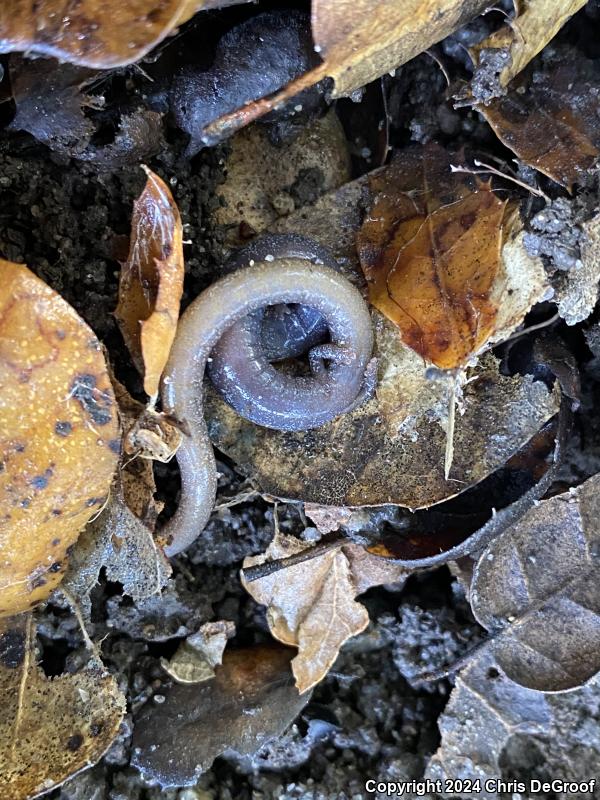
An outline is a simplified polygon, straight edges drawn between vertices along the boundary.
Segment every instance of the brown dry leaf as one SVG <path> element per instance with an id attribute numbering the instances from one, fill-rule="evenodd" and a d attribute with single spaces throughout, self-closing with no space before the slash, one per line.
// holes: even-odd
<path id="1" fill-rule="evenodd" d="M 34 626 L 30 613 L 0 621 L 0 698 L 2 709 L 0 720 L 0 794 L 4 800 L 27 800 L 58 786 L 71 776 L 98 761 L 116 737 L 126 709 L 126 701 L 114 677 L 103 670 L 101 666 L 92 664 L 76 674 L 65 674 L 48 680 L 36 662 Z"/>
<path id="2" fill-rule="evenodd" d="M 464 175 L 450 172 L 451 157 L 440 147 L 434 145 L 402 155 L 392 166 L 370 179 L 375 201 L 357 237 L 357 248 L 368 284 L 370 302 L 398 326 L 404 342 L 429 362 L 441 368 L 461 368 L 494 334 L 498 306 L 492 297 L 499 278 L 503 282 L 501 253 L 506 202 L 499 199 L 488 184 L 474 183 Z"/>
<path id="3" fill-rule="evenodd" d="M 120 0 L 86 0 L 76 3 L 66 3 L 62 0 L 44 0 L 34 3 L 23 0 L 4 0 L 0 6 L 0 52 L 27 51 L 91 67 L 105 68 L 121 66 L 137 60 L 205 5 L 215 5 L 201 0 L 129 0 L 125 3 Z"/>
<path id="4" fill-rule="evenodd" d="M 441 739 L 439 747 L 430 760 L 424 778 L 445 782 L 451 779 L 479 778 L 483 789 L 486 780 L 490 780 L 489 789 L 475 795 L 482 800 L 499 800 L 507 795 L 497 791 L 493 778 L 507 777 L 502 763 L 505 759 L 507 746 L 514 736 L 517 742 L 519 736 L 546 736 L 553 729 L 552 699 L 539 692 L 529 690 L 517 685 L 499 671 L 489 651 L 483 651 L 458 677 L 448 703 L 439 720 Z M 443 792 L 438 796 L 450 799 L 456 797 L 455 792 Z"/>
<path id="5" fill-rule="evenodd" d="M 138 449 L 131 450 L 127 448 L 131 441 L 131 431 L 136 429 L 138 420 L 146 418 L 147 414 L 152 414 L 151 410 L 131 397 L 123 385 L 111 374 L 112 381 L 119 409 L 119 413 L 124 434 L 122 463 L 120 471 L 120 481 L 124 502 L 136 517 L 150 530 L 154 531 L 158 516 L 165 505 L 155 499 L 156 487 L 151 457 L 137 458 Z M 157 417 L 163 417 L 157 412 L 153 412 Z"/>
<path id="6" fill-rule="evenodd" d="M 235 624 L 230 621 L 220 620 L 203 624 L 197 632 L 189 636 L 180 645 L 170 661 L 161 658 L 161 664 L 167 673 L 180 684 L 189 684 L 200 683 L 215 677 L 215 667 L 222 664 L 223 655 L 227 640 L 235 636 Z"/>
<path id="7" fill-rule="evenodd" d="M 116 404 L 101 346 L 92 331 L 64 300 L 24 266 L 0 260 L 2 283 L 0 293 L 0 429 L 0 499 L 3 511 L 0 521 L 0 617 L 22 611 L 46 598 L 62 579 L 68 552 L 88 519 L 105 504 L 118 458 L 120 440 Z"/>
<path id="8" fill-rule="evenodd" d="M 479 54 L 485 50 L 500 50 L 506 52 L 506 64 L 498 76 L 499 86 L 504 89 L 556 35 L 572 15 L 584 6 L 588 0 L 519 0 L 518 5 L 518 16 L 469 50 L 476 64 L 478 64 Z"/>
<path id="9" fill-rule="evenodd" d="M 477 107 L 501 141 L 523 161 L 569 189 L 584 178 L 587 170 L 593 167 L 600 153 L 600 129 L 597 123 L 598 93 L 600 86 L 600 69 L 596 61 L 587 59 L 579 54 L 575 57 L 568 51 L 557 53 L 556 59 L 536 69 L 536 61 L 511 82 L 507 95 L 493 101 L 490 105 Z"/>
<path id="10" fill-rule="evenodd" d="M 479 0 L 404 0 L 400 3 L 393 0 L 338 0 L 334 3 L 324 0 L 312 0 L 312 26 L 316 49 L 324 59 L 323 73 L 335 81 L 334 97 L 346 95 L 386 73 L 397 68 L 445 37 L 477 15 L 485 8 L 486 3 Z"/>
<path id="11" fill-rule="evenodd" d="M 514 269 L 504 250 L 505 241 L 511 242 L 522 227 L 515 207 L 507 214 L 507 202 L 499 199 L 488 183 L 481 183 L 464 169 L 453 169 L 451 155 L 437 144 L 405 152 L 388 167 L 372 176 L 369 183 L 375 199 L 357 237 L 357 249 L 368 285 L 370 302 L 398 327 L 403 341 L 428 364 L 454 372 L 443 377 L 448 385 L 448 409 L 445 421 L 446 437 L 444 472 L 447 479 L 453 461 L 456 417 L 466 379 L 465 368 L 475 357 L 518 325 L 532 305 L 545 281 L 531 283 Z M 504 231 L 507 222 L 510 236 Z"/>
<path id="12" fill-rule="evenodd" d="M 333 98 L 347 95 L 384 74 L 394 70 L 474 18 L 486 8 L 488 0 L 347 0 L 338 0 L 334 3 L 323 0 L 312 0 L 312 25 L 315 48 L 324 60 L 321 64 L 290 83 L 279 93 L 253 102 L 210 123 L 204 130 L 205 141 L 217 140 L 284 104 L 304 90 L 329 77 L 334 79 Z"/>
<path id="13" fill-rule="evenodd" d="M 150 398 L 156 396 L 161 375 L 167 361 L 176 330 L 183 287 L 184 268 L 181 218 L 170 191 L 164 182 L 148 168 L 143 167 L 148 177 L 144 190 L 134 204 L 129 256 L 121 271 L 118 303 L 115 314 L 125 341 L 137 368 L 144 377 L 144 389 Z"/>
<path id="14" fill-rule="evenodd" d="M 375 585 L 394 582 L 405 576 L 406 570 L 369 554 L 361 546 L 350 543 L 297 565 L 291 566 L 252 582 L 242 581 L 245 588 L 256 601 L 268 607 L 267 617 L 271 633 L 282 643 L 298 647 L 298 654 L 291 663 L 298 689 L 302 694 L 312 688 L 325 676 L 335 660 L 342 645 L 367 627 L 369 619 L 366 609 L 354 599 L 356 595 Z M 306 545 L 293 537 L 277 534 L 265 554 L 244 559 L 244 568 L 293 555 L 307 549 Z"/>
<path id="15" fill-rule="evenodd" d="M 253 754 L 265 743 L 281 735 L 297 716 L 310 698 L 310 694 L 300 695 L 294 686 L 289 665 L 292 651 L 282 646 L 261 646 L 225 652 L 222 666 L 216 668 L 214 679 L 195 685 L 176 685 L 164 692 L 165 700 L 160 705 L 149 702 L 141 712 L 134 730 L 132 765 L 165 788 L 195 785 L 203 771 L 207 770 L 217 756 L 229 749 L 241 754 Z"/>
<path id="16" fill-rule="evenodd" d="M 139 415 L 125 432 L 124 439 L 124 452 L 128 455 L 132 455 L 147 460 L 155 460 L 166 464 L 172 459 L 181 444 L 183 437 L 181 430 L 174 426 L 166 414 L 156 411 L 150 407 L 142 409 Z"/>

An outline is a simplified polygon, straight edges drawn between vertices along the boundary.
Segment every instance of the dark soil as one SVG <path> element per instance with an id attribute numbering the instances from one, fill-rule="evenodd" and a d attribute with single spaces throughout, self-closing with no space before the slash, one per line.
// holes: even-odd
<path id="1" fill-rule="evenodd" d="M 240 587 L 239 570 L 243 557 L 264 551 L 273 535 L 273 510 L 264 500 L 254 500 L 215 514 L 200 540 L 174 562 L 174 577 L 161 602 L 147 601 L 134 605 L 103 578 L 94 592 L 91 635 L 102 642 L 104 662 L 117 673 L 131 704 L 119 739 L 99 765 L 74 778 L 50 796 L 62 800 L 185 800 L 283 798 L 310 800 L 365 797 L 365 778 L 392 780 L 420 778 L 440 739 L 437 722 L 452 687 L 448 680 L 429 685 L 410 685 L 419 671 L 439 668 L 477 643 L 483 633 L 474 622 L 459 587 L 446 567 L 412 577 L 402 592 L 395 587 L 371 590 L 363 599 L 373 622 L 367 631 L 348 644 L 298 720 L 287 733 L 251 758 L 220 757 L 195 789 L 162 791 L 145 785 L 129 764 L 131 731 L 137 711 L 160 692 L 166 677 L 158 659 L 172 654 L 181 638 L 207 619 L 234 620 L 237 631 L 235 644 L 270 640 L 264 612 Z M 103 340 L 118 377 L 141 400 L 141 381 L 131 365 L 112 313 L 116 305 L 119 263 L 126 253 L 132 204 L 144 184 L 144 175 L 136 163 L 128 165 L 74 159 L 38 141 L 29 133 L 7 129 L 0 132 L 0 257 L 26 264 L 69 301 Z M 343 100 L 336 107 L 347 129 L 356 175 L 380 164 L 381 142 L 374 129 L 383 115 L 381 85 L 386 93 L 389 118 L 388 140 L 392 147 L 434 140 L 451 147 L 512 159 L 476 111 L 454 108 L 443 72 L 429 55 L 424 54 L 366 90 L 361 103 Z M 160 151 L 144 161 L 170 184 L 183 218 L 186 262 L 185 303 L 189 302 L 221 272 L 224 233 L 212 226 L 210 211 L 218 205 L 226 145 L 205 148 L 189 159 L 187 138 L 167 114 Z M 599 469 L 600 431 L 592 410 L 597 406 L 600 348 L 596 323 L 586 322 L 587 344 L 581 331 L 568 332 L 584 372 L 584 403 L 563 473 L 565 485 L 577 483 Z M 43 668 L 51 675 L 82 665 L 88 660 L 76 619 L 56 600 L 38 614 Z M 554 260 L 555 268 L 569 269 L 569 257 L 578 242 L 568 198 L 557 201 L 540 217 L 541 203 L 532 204 L 532 245 Z M 462 45 L 499 23 L 502 14 L 490 13 L 434 49 L 455 82 L 468 77 Z M 131 105 L 145 93 L 143 81 L 133 68 L 121 71 L 106 90 L 110 107 Z M 159 465 L 156 471 L 159 493 L 171 509 L 176 499 L 178 477 L 174 466 Z M 214 15 L 208 38 L 257 13 L 254 6 Z M 219 461 L 221 498 L 234 496 L 244 482 L 224 457 Z M 527 739 L 519 751 L 519 774 L 539 770 L 540 747 Z M 301 536 L 304 527 L 296 505 L 279 506 L 281 528 Z M 567 26 L 561 37 L 572 44 L 597 12 L 595 4 Z M 294 187 L 296 201 L 312 202 L 315 175 L 306 175 L 305 186 Z M 168 89 L 164 72 L 145 108 L 158 109 Z M 557 225 L 552 239 L 543 236 L 549 213 L 567 220 L 562 239 Z M 185 34 L 176 46 L 183 64 L 188 57 Z M 599 702 L 599 695 L 588 692 L 580 713 L 586 715 L 585 703 Z M 97 142 L 107 123 L 95 115 Z M 5 123 L 13 116 L 8 103 L 3 105 Z M 285 126 L 278 124 L 273 136 L 285 135 Z M 159 69 L 151 59 L 143 69 Z M 600 762 L 589 763 L 591 777 Z M 590 733 L 600 748 L 597 729 Z"/>

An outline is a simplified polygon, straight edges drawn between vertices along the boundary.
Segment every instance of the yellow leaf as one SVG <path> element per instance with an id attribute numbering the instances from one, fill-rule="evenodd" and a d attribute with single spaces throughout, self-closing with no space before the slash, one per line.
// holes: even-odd
<path id="1" fill-rule="evenodd" d="M 375 201 L 356 240 L 363 270 L 369 284 L 370 302 L 399 327 L 404 342 L 429 362 L 445 370 L 464 366 L 491 336 L 494 330 L 498 307 L 492 300 L 492 292 L 501 267 L 502 225 L 507 202 L 498 198 L 488 184 L 473 185 L 462 176 L 450 172 L 449 158 L 440 147 L 430 146 L 395 161 L 390 168 L 372 178 L 371 186 L 375 194 Z"/>
<path id="2" fill-rule="evenodd" d="M 68 548 L 76 541 L 83 526 L 105 504 L 120 448 L 120 434 L 116 405 L 101 345 L 89 327 L 65 301 L 24 266 L 0 260 L 0 483 L 0 616 L 17 613 L 45 599 L 62 579 Z"/>
<path id="3" fill-rule="evenodd" d="M 335 80 L 334 97 L 346 95 L 386 73 L 397 68 L 445 37 L 477 15 L 486 7 L 487 3 L 474 0 L 372 0 L 312 0 L 312 29 L 316 47 L 324 59 L 323 73 Z"/>
<path id="4" fill-rule="evenodd" d="M 62 0 L 40 0 L 34 3 L 21 0 L 2 0 L 0 7 L 0 52 L 28 51 L 91 67 L 105 68 L 121 66 L 136 61 L 203 6 L 212 4 L 203 0 L 86 0 L 69 4 Z"/>
<path id="5" fill-rule="evenodd" d="M 119 690 L 116 679 L 98 666 L 89 666 L 75 674 L 65 674 L 48 680 L 37 664 L 34 645 L 34 628 L 30 613 L 0 620 L 0 701 L 3 709 L 0 718 L 0 795 L 3 800 L 25 800 L 58 786 L 72 775 L 97 762 L 112 743 L 117 734 L 126 709 L 125 698 Z"/>

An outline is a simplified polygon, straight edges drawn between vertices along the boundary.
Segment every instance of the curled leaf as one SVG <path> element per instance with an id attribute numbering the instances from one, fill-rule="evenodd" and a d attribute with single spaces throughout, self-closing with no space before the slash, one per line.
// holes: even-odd
<path id="1" fill-rule="evenodd" d="M 25 800 L 54 788 L 76 773 L 98 761 L 116 737 L 126 709 L 125 698 L 118 688 L 116 679 L 97 665 L 88 666 L 78 673 L 61 675 L 48 680 L 36 662 L 33 621 L 28 613 L 0 621 L 0 696 L 2 707 L 0 722 L 0 790 L 5 800 Z"/>
<path id="2" fill-rule="evenodd" d="M 167 361 L 176 330 L 183 287 L 184 271 L 181 218 L 170 191 L 164 182 L 149 169 L 144 168 L 148 177 L 145 188 L 134 204 L 129 256 L 122 268 L 119 287 L 119 299 L 115 314 L 125 340 L 136 366 L 144 378 L 144 389 L 151 399 L 157 394 L 160 378 Z"/>
<path id="3" fill-rule="evenodd" d="M 46 598 L 63 577 L 68 551 L 89 518 L 105 504 L 118 457 L 120 442 L 116 405 L 101 345 L 91 330 L 66 302 L 24 266 L 1 261 L 0 310 L 0 495 L 3 511 L 0 520 L 0 617 L 23 610 Z"/>

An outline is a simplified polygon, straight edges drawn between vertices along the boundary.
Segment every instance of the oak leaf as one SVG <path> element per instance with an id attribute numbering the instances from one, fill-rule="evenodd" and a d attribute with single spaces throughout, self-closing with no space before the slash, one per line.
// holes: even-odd
<path id="1" fill-rule="evenodd" d="M 312 688 L 325 676 L 335 660 L 342 645 L 367 627 L 369 619 L 366 609 L 355 600 L 355 596 L 376 585 L 398 581 L 406 574 L 404 569 L 369 554 L 361 546 L 350 543 L 297 565 L 291 566 L 251 582 L 242 579 L 243 585 L 256 601 L 267 606 L 267 618 L 272 635 L 284 644 L 298 647 L 298 654 L 291 663 L 298 689 L 302 694 Z M 292 555 L 306 550 L 306 545 L 293 537 L 278 534 L 264 554 L 244 559 L 244 568 Z"/>
<path id="2" fill-rule="evenodd" d="M 2 708 L 0 719 L 0 792 L 3 800 L 27 800 L 58 786 L 71 776 L 99 760 L 116 736 L 126 709 L 126 700 L 118 687 L 116 679 L 94 663 L 75 674 L 65 674 L 48 680 L 36 662 L 34 626 L 30 613 L 0 620 L 0 697 Z"/>
<path id="3" fill-rule="evenodd" d="M 167 361 L 176 330 L 183 287 L 184 270 L 181 220 L 178 209 L 166 184 L 148 168 L 144 168 L 148 177 L 144 190 L 134 204 L 129 256 L 121 271 L 118 303 L 115 314 L 124 338 L 136 366 L 144 378 L 144 388 L 149 397 L 155 397 L 162 372 Z"/>
<path id="4" fill-rule="evenodd" d="M 201 8 L 213 4 L 202 0 L 130 0 L 126 3 L 116 0 L 89 0 L 65 5 L 64 0 L 43 0 L 34 4 L 20 0 L 4 0 L 0 6 L 0 52 L 27 51 L 91 67 L 106 68 L 121 66 L 136 61 Z"/>
<path id="5" fill-rule="evenodd" d="M 67 551 L 77 539 L 83 526 L 106 502 L 121 443 L 116 405 L 101 345 L 89 327 L 64 300 L 24 266 L 0 260 L 2 283 L 0 291 L 0 456 L 0 499 L 3 511 L 0 523 L 0 617 L 21 611 L 45 599 L 62 579 L 67 560 Z"/>

